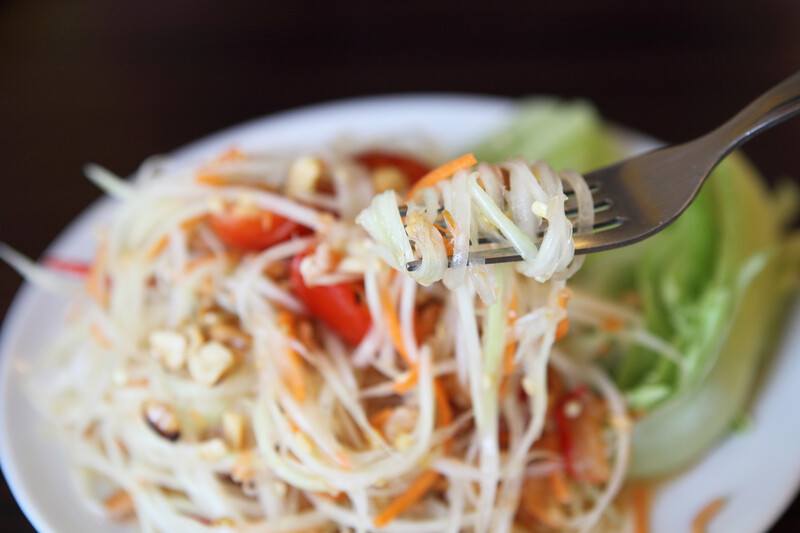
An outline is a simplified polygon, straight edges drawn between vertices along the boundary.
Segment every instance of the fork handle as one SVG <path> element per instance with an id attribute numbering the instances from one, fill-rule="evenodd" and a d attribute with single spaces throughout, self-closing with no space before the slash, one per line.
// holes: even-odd
<path id="1" fill-rule="evenodd" d="M 766 130 L 800 113 L 800 70 L 757 98 L 727 122 L 709 134 L 717 142 L 722 144 L 721 148 L 724 155 Z"/>

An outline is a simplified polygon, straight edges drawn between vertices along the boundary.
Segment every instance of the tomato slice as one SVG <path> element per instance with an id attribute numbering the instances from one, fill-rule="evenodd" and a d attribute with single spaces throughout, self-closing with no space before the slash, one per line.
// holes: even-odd
<path id="1" fill-rule="evenodd" d="M 430 172 L 431 168 L 427 165 L 411 157 L 397 153 L 377 150 L 369 150 L 356 155 L 354 159 L 368 169 L 372 171 L 382 167 L 392 167 L 396 168 L 405 175 L 411 185 Z"/>
<path id="2" fill-rule="evenodd" d="M 280 215 L 264 211 L 253 214 L 242 215 L 227 211 L 211 215 L 210 222 L 212 229 L 225 244 L 231 247 L 249 251 L 259 251 L 289 239 L 294 236 L 308 233 L 312 230 Z"/>
<path id="3" fill-rule="evenodd" d="M 307 286 L 304 281 L 300 268 L 301 260 L 311 252 L 307 251 L 294 257 L 291 268 L 290 277 L 290 284 L 293 292 L 301 300 L 312 315 L 320 320 L 340 336 L 343 340 L 352 345 L 358 344 L 367 334 L 371 326 L 371 316 L 365 300 L 363 282 L 349 282 L 331 285 Z"/>

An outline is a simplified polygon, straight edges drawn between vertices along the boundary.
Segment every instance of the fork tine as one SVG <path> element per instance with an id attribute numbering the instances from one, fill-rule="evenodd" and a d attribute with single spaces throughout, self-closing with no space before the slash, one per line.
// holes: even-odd
<path id="1" fill-rule="evenodd" d="M 521 257 L 513 247 L 507 246 L 498 248 L 489 248 L 482 250 L 470 251 L 467 265 L 496 264 L 509 262 L 522 261 Z M 614 214 L 610 214 L 609 216 L 605 216 L 595 222 L 592 228 L 592 232 L 575 236 L 575 254 L 583 254 L 592 251 L 589 247 L 580 245 L 579 236 L 584 235 L 587 237 L 600 233 L 613 230 L 622 226 L 625 222 L 624 218 Z M 407 263 L 406 268 L 409 272 L 416 270 L 421 265 L 421 260 L 415 260 Z M 451 261 L 451 257 L 448 257 L 448 267 L 452 266 Z M 485 241 L 478 244 L 491 244 L 491 241 Z M 542 233 L 537 236 L 541 239 Z"/>
<path id="2" fill-rule="evenodd" d="M 567 207 L 567 211 L 568 217 L 577 213 L 577 208 L 574 204 L 575 195 L 574 190 L 564 190 L 565 197 L 567 195 L 567 201 L 564 206 Z M 594 181 L 588 184 L 590 192 L 594 195 L 600 190 L 600 182 Z M 406 216 L 407 210 L 407 206 L 402 204 L 399 208 L 400 216 L 402 217 Z M 445 208 L 441 207 L 437 210 L 440 214 Z M 597 210 L 597 202 L 596 205 L 596 212 Z"/>
<path id="3" fill-rule="evenodd" d="M 608 198 L 602 198 L 594 202 L 594 211 L 596 214 L 608 211 L 613 207 L 613 202 Z M 576 205 L 565 210 L 565 214 L 570 218 L 574 218 L 578 213 L 578 209 Z M 407 206 L 402 204 L 399 208 L 400 217 L 405 217 L 407 210 Z M 445 208 L 441 207 L 437 210 L 438 214 L 443 212 Z"/>

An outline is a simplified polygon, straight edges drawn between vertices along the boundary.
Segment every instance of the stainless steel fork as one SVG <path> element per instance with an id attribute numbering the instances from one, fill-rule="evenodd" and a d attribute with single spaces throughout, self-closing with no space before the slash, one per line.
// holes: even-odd
<path id="1" fill-rule="evenodd" d="M 660 148 L 584 175 L 593 193 L 596 216 L 593 231 L 574 235 L 575 253 L 584 254 L 607 250 L 633 244 L 662 230 L 679 216 L 692 202 L 711 172 L 721 160 L 733 150 L 768 129 L 800 113 L 800 71 L 763 94 L 720 127 L 690 142 Z M 503 247 L 470 252 L 470 264 L 491 264 L 522 260 L 513 247 Z M 574 198 L 568 198 L 568 215 L 575 215 Z M 407 269 L 412 270 L 418 267 L 419 261 L 408 262 Z"/>

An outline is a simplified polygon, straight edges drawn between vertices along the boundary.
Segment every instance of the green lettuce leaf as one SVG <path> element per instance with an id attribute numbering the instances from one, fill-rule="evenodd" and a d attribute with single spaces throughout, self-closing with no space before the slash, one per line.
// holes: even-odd
<path id="1" fill-rule="evenodd" d="M 796 211 L 796 195 L 786 191 L 771 195 L 755 170 L 740 154 L 734 154 L 721 163 L 690 208 L 668 229 L 636 245 L 591 256 L 574 282 L 585 290 L 609 298 L 618 299 L 635 292 L 641 301 L 646 328 L 671 344 L 682 356 L 682 370 L 670 361 L 642 347 L 620 349 L 607 368 L 633 408 L 647 413 L 635 426 L 632 474 L 640 477 L 667 474 L 695 460 L 727 432 L 745 408 L 762 361 L 774 337 L 790 286 L 788 280 L 797 275 L 800 252 L 799 238 L 788 239 L 784 227 L 788 216 Z M 592 107 L 584 102 L 566 103 L 548 99 L 525 102 L 513 124 L 477 148 L 478 157 L 495 161 L 514 156 L 548 160 L 555 168 L 594 169 L 619 158 L 618 147 Z"/>

